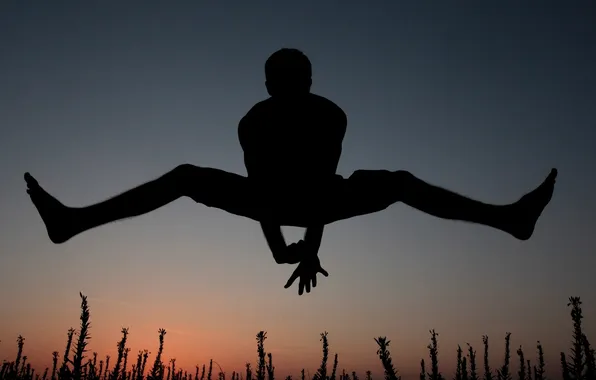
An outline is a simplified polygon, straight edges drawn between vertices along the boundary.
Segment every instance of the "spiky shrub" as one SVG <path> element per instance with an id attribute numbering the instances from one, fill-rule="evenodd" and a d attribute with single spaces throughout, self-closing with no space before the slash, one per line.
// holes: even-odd
<path id="1" fill-rule="evenodd" d="M 122 328 L 121 332 L 122 336 L 121 340 L 117 344 L 117 354 L 116 363 L 112 372 L 110 376 L 111 380 L 118 380 L 121 370 L 121 366 L 124 356 L 126 345 L 127 337 L 129 332 L 128 328 Z"/>
<path id="2" fill-rule="evenodd" d="M 125 347 L 124 353 L 123 364 L 121 374 L 121 380 L 127 380 L 127 371 L 128 359 L 129 353 L 131 350 L 128 346 L 126 349 Z"/>
<path id="3" fill-rule="evenodd" d="M 379 347 L 377 353 L 382 363 L 384 370 L 385 380 L 400 380 L 401 376 L 397 376 L 397 372 L 392 362 L 392 359 L 388 347 L 391 342 L 385 338 L 387 337 L 379 337 L 374 339 Z"/>
<path id="4" fill-rule="evenodd" d="M 507 331 L 505 339 L 505 352 L 504 363 L 502 367 L 497 371 L 497 374 L 498 380 L 512 380 L 509 368 L 510 364 L 510 339 L 511 333 Z"/>
<path id="5" fill-rule="evenodd" d="M 272 354 L 270 353 L 267 354 L 268 362 L 266 368 L 268 376 L 268 380 L 274 380 L 274 373 L 275 367 L 273 366 L 272 359 Z"/>
<path id="6" fill-rule="evenodd" d="M 534 379 L 537 380 L 544 380 L 545 368 L 544 354 L 542 345 L 540 341 L 537 341 L 538 364 L 538 367 L 534 366 Z"/>
<path id="7" fill-rule="evenodd" d="M 484 350 L 484 380 L 491 380 L 493 379 L 492 370 L 489 363 L 489 342 L 488 337 L 487 335 L 483 335 L 482 340 L 483 340 Z"/>
<path id="8" fill-rule="evenodd" d="M 335 353 L 334 358 L 334 362 L 332 370 L 332 374 L 331 375 L 330 380 L 336 380 L 336 375 L 338 363 L 338 355 L 339 354 Z"/>
<path id="9" fill-rule="evenodd" d="M 257 370 L 256 374 L 257 380 L 265 380 L 265 365 L 266 367 L 265 358 L 266 356 L 264 346 L 264 342 L 266 339 L 266 331 L 261 331 L 256 335 L 257 345 L 258 361 L 257 366 Z"/>
<path id="10" fill-rule="evenodd" d="M 161 359 L 163 351 L 164 343 L 164 338 L 167 331 L 161 327 L 158 331 L 159 335 L 159 345 L 158 349 L 150 375 L 146 378 L 149 380 L 162 380 L 163 376 L 162 375 L 162 363 Z M 198 367 L 197 370 L 198 373 Z"/>
<path id="11" fill-rule="evenodd" d="M 462 380 L 462 350 L 460 346 L 458 344 L 457 355 L 457 362 L 456 369 L 455 380 Z"/>
<path id="12" fill-rule="evenodd" d="M 60 379 L 66 379 L 70 377 L 70 370 L 68 366 L 71 361 L 69 357 L 72 345 L 73 335 L 74 337 L 75 329 L 70 327 L 67 334 L 67 342 L 65 352 L 60 370 L 58 375 Z"/>
<path id="13" fill-rule="evenodd" d="M 580 297 L 570 297 L 567 306 L 571 306 L 571 315 L 573 322 L 573 342 L 571 350 L 571 356 L 567 364 L 570 380 L 582 380 L 584 377 L 585 366 L 583 340 L 582 321 L 583 317 L 582 313 Z"/>
<path id="14" fill-rule="evenodd" d="M 18 346 L 17 355 L 14 364 L 15 371 L 18 371 L 19 365 L 21 361 L 22 357 L 24 344 L 25 338 L 21 335 L 20 334 L 17 338 L 17 348 Z"/>
<path id="15" fill-rule="evenodd" d="M 327 380 L 327 364 L 329 351 L 328 338 L 328 334 L 325 330 L 321 335 L 320 341 L 322 342 L 322 359 L 321 364 L 317 372 L 314 376 L 313 380 Z"/>
<path id="16" fill-rule="evenodd" d="M 591 346 L 586 335 L 582 333 L 582 340 L 584 351 L 585 359 L 586 357 L 585 363 L 586 367 L 585 378 L 588 379 L 596 379 L 596 359 L 595 350 L 591 348 Z"/>
<path id="17" fill-rule="evenodd" d="M 526 368 L 525 366 L 526 364 L 523 351 L 521 344 L 517 350 L 517 353 L 519 358 L 520 364 L 518 372 L 518 379 L 521 380 L 526 380 Z"/>
<path id="18" fill-rule="evenodd" d="M 472 380 L 478 380 L 477 370 L 476 363 L 476 352 L 473 348 L 469 343 L 467 343 L 468 349 L 468 356 L 470 363 L 470 375 L 469 379 Z"/>
<path id="19" fill-rule="evenodd" d="M 429 331 L 431 335 L 431 343 L 427 347 L 429 351 L 429 355 L 431 360 L 431 373 L 428 373 L 430 380 L 441 380 L 444 378 L 439 371 L 438 362 L 438 338 L 437 340 L 438 333 L 436 333 L 434 329 Z"/>

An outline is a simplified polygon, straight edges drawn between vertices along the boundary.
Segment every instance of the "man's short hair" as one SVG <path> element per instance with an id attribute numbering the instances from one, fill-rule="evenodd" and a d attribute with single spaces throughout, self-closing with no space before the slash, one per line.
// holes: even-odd
<path id="1" fill-rule="evenodd" d="M 300 50 L 291 48 L 282 48 L 271 55 L 267 60 L 265 64 L 265 73 L 267 81 L 279 83 L 288 83 L 295 82 L 310 81 L 312 74 L 312 68 L 311 63 L 307 56 Z"/>

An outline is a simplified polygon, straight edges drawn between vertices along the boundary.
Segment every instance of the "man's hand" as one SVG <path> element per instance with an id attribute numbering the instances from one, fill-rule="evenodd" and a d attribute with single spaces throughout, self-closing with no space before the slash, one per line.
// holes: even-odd
<path id="1" fill-rule="evenodd" d="M 287 246 L 276 255 L 278 262 L 285 264 L 295 264 L 300 262 L 305 258 L 306 250 L 306 245 L 303 239 L 299 241 L 291 244 Z"/>
<path id="2" fill-rule="evenodd" d="M 304 257 L 287 282 L 284 287 L 286 289 L 290 287 L 298 277 L 300 277 L 298 294 L 302 295 L 305 288 L 307 293 L 310 293 L 311 283 L 313 288 L 317 286 L 317 274 L 320 273 L 327 277 L 329 276 L 328 272 L 321 267 L 319 258 L 316 254 L 312 254 L 312 252 L 304 252 Z"/>

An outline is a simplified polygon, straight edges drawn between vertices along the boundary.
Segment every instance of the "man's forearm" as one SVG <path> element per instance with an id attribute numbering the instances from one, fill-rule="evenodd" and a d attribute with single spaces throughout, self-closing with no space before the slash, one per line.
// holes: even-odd
<path id="1" fill-rule="evenodd" d="M 314 252 L 317 256 L 321 244 L 324 231 L 324 225 L 314 225 L 316 226 L 311 226 L 306 229 L 304 240 L 307 245 L 309 246 L 309 250 L 315 251 Z"/>
<path id="2" fill-rule="evenodd" d="M 286 244 L 284 236 L 280 226 L 269 222 L 261 222 L 261 227 L 269 247 L 277 263 L 282 263 L 282 257 L 279 255 L 286 249 Z"/>

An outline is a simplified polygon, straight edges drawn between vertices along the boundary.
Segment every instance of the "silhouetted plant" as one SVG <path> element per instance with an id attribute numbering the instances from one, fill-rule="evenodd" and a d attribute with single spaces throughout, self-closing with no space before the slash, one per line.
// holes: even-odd
<path id="1" fill-rule="evenodd" d="M 272 359 L 272 354 L 270 353 L 267 354 L 268 360 L 266 367 L 268 375 L 268 380 L 274 380 L 274 371 L 275 367 L 273 366 Z"/>
<path id="2" fill-rule="evenodd" d="M 108 379 L 109 368 L 110 358 L 111 358 L 110 355 L 106 355 L 105 365 L 104 372 L 102 375 L 103 377 L 103 379 Z"/>
<path id="3" fill-rule="evenodd" d="M 430 380 L 441 380 L 444 378 L 439 371 L 438 362 L 438 339 L 437 341 L 438 332 L 437 334 L 434 329 L 430 330 L 431 336 L 431 343 L 427 347 L 429 350 L 429 354 L 431 361 L 431 373 L 428 373 Z"/>
<path id="4" fill-rule="evenodd" d="M 493 378 L 492 373 L 492 369 L 490 368 L 489 361 L 489 342 L 488 337 L 487 335 L 483 335 L 482 340 L 483 340 L 484 350 L 484 380 L 492 380 Z"/>
<path id="5" fill-rule="evenodd" d="M 158 331 L 159 335 L 159 345 L 158 350 L 150 375 L 148 376 L 148 380 L 162 380 L 162 376 L 160 376 L 162 370 L 162 366 L 161 357 L 163 352 L 164 340 L 165 335 L 167 331 L 161 327 Z M 198 368 L 197 371 L 198 373 Z"/>
<path id="6" fill-rule="evenodd" d="M 571 350 L 571 355 L 570 360 L 567 365 L 569 369 L 569 374 L 572 380 L 583 380 L 585 367 L 583 341 L 582 320 L 583 318 L 581 306 L 582 303 L 579 297 L 570 297 L 567 306 L 571 306 L 571 315 L 573 322 L 573 344 Z"/>
<path id="7" fill-rule="evenodd" d="M 385 337 L 374 338 L 379 348 L 377 351 L 377 355 L 378 355 L 382 363 L 384 370 L 385 380 L 400 380 L 402 377 L 398 376 L 395 368 L 392 362 L 392 359 L 388 347 L 390 343 Z"/>
<path id="8" fill-rule="evenodd" d="M 596 380 L 596 359 L 595 350 L 591 348 L 591 346 L 586 335 L 582 333 L 582 339 L 584 351 L 586 367 L 585 378 L 588 380 Z"/>
<path id="9" fill-rule="evenodd" d="M 509 368 L 510 362 L 510 339 L 511 333 L 507 331 L 505 339 L 505 352 L 504 363 L 502 367 L 497 371 L 497 376 L 499 380 L 512 380 Z"/>
<path id="10" fill-rule="evenodd" d="M 17 355 L 14 364 L 15 371 L 18 371 L 19 365 L 21 361 L 22 357 L 23 350 L 25 338 L 21 335 L 20 334 L 17 338 L 17 348 L 18 346 Z"/>
<path id="11" fill-rule="evenodd" d="M 127 375 L 127 369 L 129 352 L 132 350 L 128 347 L 124 349 L 123 364 L 121 374 L 121 380 L 128 380 L 126 379 Z"/>
<path id="12" fill-rule="evenodd" d="M 476 361 L 476 352 L 469 343 L 467 343 L 468 349 L 468 357 L 470 361 L 470 380 L 478 380 L 477 370 Z"/>
<path id="13" fill-rule="evenodd" d="M 327 370 L 328 352 L 329 354 L 328 345 L 328 334 L 325 330 L 321 335 L 320 341 L 322 341 L 322 350 L 323 352 L 321 364 L 317 372 L 314 376 L 314 380 L 327 380 Z"/>
<path id="14" fill-rule="evenodd" d="M 63 357 L 63 362 L 61 367 L 59 371 L 59 378 L 64 379 L 66 379 L 70 377 L 70 371 L 67 365 L 71 362 L 69 358 L 70 351 L 71 349 L 73 336 L 75 332 L 74 328 L 70 328 L 68 331 L 67 336 L 67 343 L 64 356 Z"/>
<path id="15" fill-rule="evenodd" d="M 141 380 L 143 379 L 143 376 L 145 372 L 146 365 L 148 357 L 150 353 L 147 349 L 143 350 L 143 357 L 141 366 L 140 370 L 140 374 Z"/>
<path id="16" fill-rule="evenodd" d="M 58 351 L 54 351 L 53 353 L 52 351 L 52 367 L 51 380 L 56 380 L 56 376 L 57 364 L 59 356 L 59 352 Z"/>
<path id="17" fill-rule="evenodd" d="M 517 353 L 519 358 L 520 364 L 518 372 L 518 379 L 521 380 L 526 380 L 526 369 L 525 365 L 526 363 L 524 357 L 524 355 L 521 344 L 520 347 L 517 349 Z"/>
<path id="18" fill-rule="evenodd" d="M 252 371 L 250 362 L 245 364 L 246 374 L 246 380 L 252 380 Z"/>
<path id="19" fill-rule="evenodd" d="M 28 357 L 26 355 L 22 357 L 22 361 L 23 359 L 21 367 L 19 371 L 19 375 L 20 377 L 24 377 L 26 368 L 27 361 Z"/>
<path id="20" fill-rule="evenodd" d="M 334 362 L 332 370 L 332 374 L 331 375 L 330 380 L 336 380 L 336 374 L 338 363 L 338 355 L 337 352 L 334 356 Z"/>
<path id="21" fill-rule="evenodd" d="M 213 361 L 211 358 L 209 365 L 208 371 L 207 380 L 211 380 L 212 376 L 212 367 Z"/>
<path id="22" fill-rule="evenodd" d="M 261 331 L 256 335 L 257 345 L 258 361 L 256 375 L 257 380 L 265 380 L 265 358 L 266 356 L 264 348 L 264 342 L 266 338 L 266 331 Z"/>
<path id="23" fill-rule="evenodd" d="M 176 376 L 176 370 L 175 366 L 176 358 L 171 358 L 170 360 L 171 376 L 172 380 L 175 380 Z"/>
<path id="24" fill-rule="evenodd" d="M 456 367 L 455 380 L 462 380 L 462 350 L 460 346 L 458 344 L 457 355 L 457 362 Z"/>
<path id="25" fill-rule="evenodd" d="M 538 363 L 538 367 L 535 366 L 534 377 L 535 380 L 546 380 L 544 379 L 545 371 L 545 366 L 544 353 L 543 348 L 540 341 L 537 341 Z"/>
<path id="26" fill-rule="evenodd" d="M 128 328 L 122 328 L 121 332 L 122 336 L 121 340 L 117 344 L 117 354 L 116 363 L 112 372 L 110 376 L 111 380 L 118 380 L 121 370 L 121 366 L 124 355 L 128 333 Z"/>
<path id="27" fill-rule="evenodd" d="M 99 369 L 97 375 L 97 379 L 100 379 L 102 377 L 103 371 L 104 361 L 102 360 L 100 360 L 100 364 Z"/>
<path id="28" fill-rule="evenodd" d="M 427 375 L 426 372 L 425 363 L 424 359 L 421 359 L 420 365 L 420 369 L 419 380 L 426 380 Z"/>
<path id="29" fill-rule="evenodd" d="M 560 353 L 560 357 L 562 373 L 563 380 L 569 380 L 571 379 L 570 372 L 568 366 L 567 359 L 566 361 L 566 356 L 563 351 Z"/>

